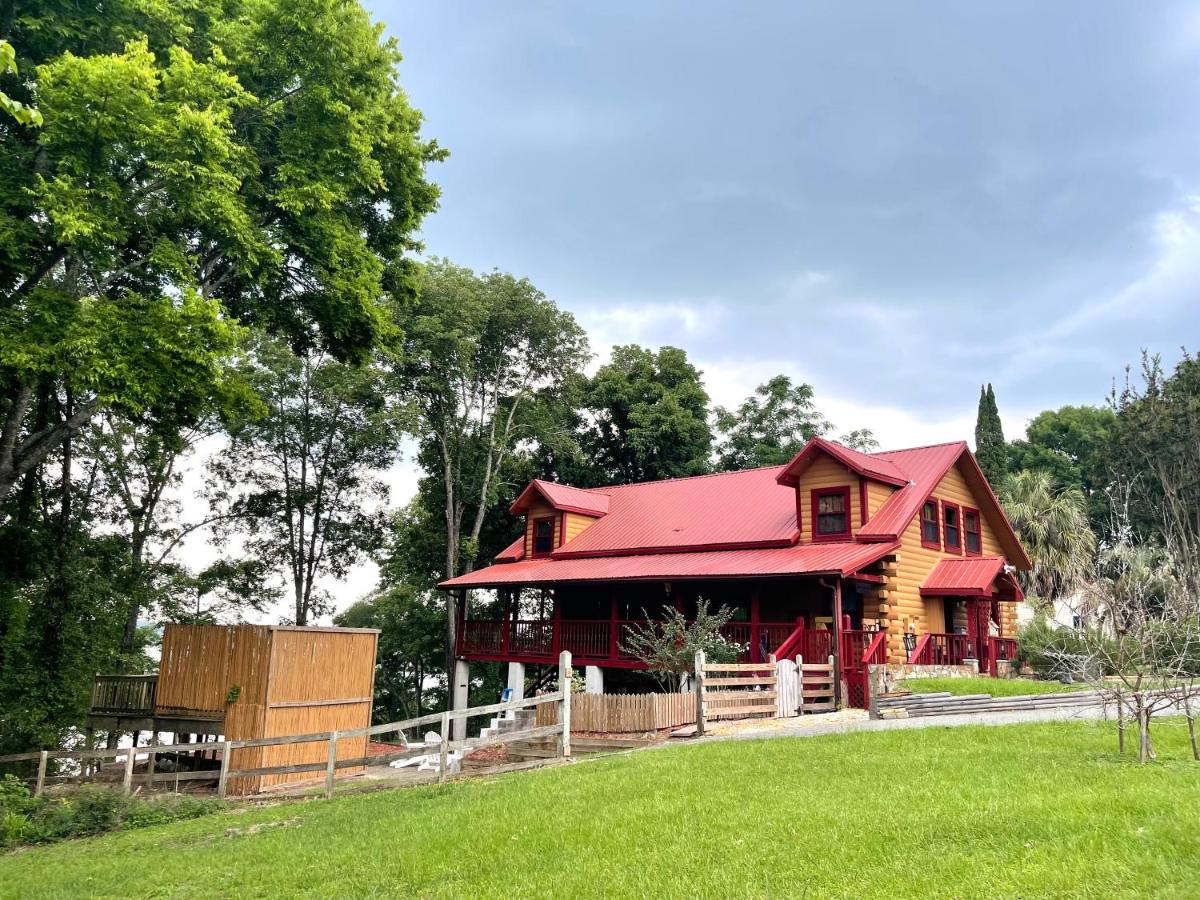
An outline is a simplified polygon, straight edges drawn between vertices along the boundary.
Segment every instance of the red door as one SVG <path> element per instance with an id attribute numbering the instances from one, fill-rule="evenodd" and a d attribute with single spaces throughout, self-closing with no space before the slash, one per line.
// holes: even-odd
<path id="1" fill-rule="evenodd" d="M 975 656 L 979 664 L 979 671 L 981 675 L 988 674 L 991 668 L 989 636 L 990 632 L 989 626 L 992 619 L 992 611 L 993 601 L 972 599 L 967 601 L 968 627 L 968 637 Z"/>

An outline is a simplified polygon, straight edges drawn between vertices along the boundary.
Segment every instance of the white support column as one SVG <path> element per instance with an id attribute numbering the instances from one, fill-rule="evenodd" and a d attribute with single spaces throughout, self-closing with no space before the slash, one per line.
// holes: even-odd
<path id="1" fill-rule="evenodd" d="M 469 665 L 467 661 L 459 659 L 455 661 L 454 676 L 451 688 L 451 708 L 455 710 L 466 709 L 469 704 L 468 696 L 469 682 Z M 466 718 L 454 719 L 451 725 L 452 740 L 461 741 L 466 739 L 468 722 Z"/>
<path id="2" fill-rule="evenodd" d="M 511 701 L 524 699 L 525 681 L 525 664 L 516 662 L 508 662 L 507 686 L 511 692 Z M 504 714 L 509 718 L 515 718 L 517 710 L 511 710 Z"/>
<path id="3" fill-rule="evenodd" d="M 592 694 L 602 694 L 604 691 L 604 680 L 603 669 L 597 666 L 589 666 L 585 666 L 585 693 Z"/>

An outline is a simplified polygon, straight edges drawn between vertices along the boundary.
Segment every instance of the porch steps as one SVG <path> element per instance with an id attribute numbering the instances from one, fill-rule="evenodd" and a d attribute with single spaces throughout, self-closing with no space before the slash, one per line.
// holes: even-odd
<path id="1" fill-rule="evenodd" d="M 904 709 L 908 717 L 940 716 L 970 713 L 1027 711 L 1032 710 L 1089 707 L 1103 702 L 1102 694 L 1095 691 L 1074 692 L 997 697 L 988 694 L 966 695 L 953 695 L 946 693 L 896 695 L 878 697 L 875 702 L 877 711 Z"/>

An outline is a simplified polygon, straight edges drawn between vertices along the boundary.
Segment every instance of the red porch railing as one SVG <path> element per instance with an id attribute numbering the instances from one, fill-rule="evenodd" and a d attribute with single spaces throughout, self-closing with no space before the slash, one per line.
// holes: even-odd
<path id="1" fill-rule="evenodd" d="M 988 637 L 988 650 L 989 670 L 991 677 L 998 677 L 998 662 L 1015 659 L 1017 647 L 1016 639 L 1001 637 Z"/>
<path id="2" fill-rule="evenodd" d="M 930 633 L 921 637 L 910 656 L 909 663 L 919 665 L 961 665 L 965 659 L 976 658 L 976 649 L 970 636 L 965 634 Z"/>

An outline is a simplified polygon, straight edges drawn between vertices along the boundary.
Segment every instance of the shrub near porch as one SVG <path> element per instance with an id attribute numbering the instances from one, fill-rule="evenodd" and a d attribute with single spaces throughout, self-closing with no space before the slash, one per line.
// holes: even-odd
<path id="1" fill-rule="evenodd" d="M 502 778 L 265 808 L 0 857 L 0 894 L 25 897 L 78 895 L 195 897 L 249 895 L 589 896 L 1028 897 L 1192 897 L 1200 880 L 1200 839 L 1194 815 L 1200 803 L 1200 765 L 1190 761 L 1185 728 L 1159 727 L 1160 762 L 1149 767 L 1118 759 L 1112 723 L 1056 723 L 1024 726 L 942 728 L 849 734 L 799 740 L 724 741 L 655 750 Z"/>

